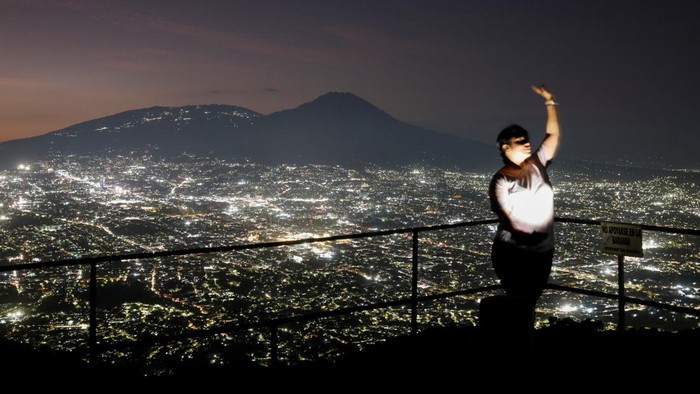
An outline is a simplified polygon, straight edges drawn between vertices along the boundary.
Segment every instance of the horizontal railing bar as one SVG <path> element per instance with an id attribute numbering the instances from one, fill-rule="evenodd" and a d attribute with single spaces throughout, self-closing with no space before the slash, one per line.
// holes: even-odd
<path id="1" fill-rule="evenodd" d="M 592 290 L 590 290 L 561 285 L 549 283 L 545 286 L 550 289 L 557 290 L 574 293 L 591 296 L 610 299 L 614 300 L 618 300 L 619 298 L 617 294 L 608 293 Z"/>
<path id="2" fill-rule="evenodd" d="M 224 252 L 246 250 L 269 248 L 302 244 L 364 238 L 418 232 L 423 232 L 474 226 L 495 223 L 497 219 L 484 220 L 427 226 L 348 234 L 311 238 L 306 238 L 295 240 L 276 241 L 248 244 L 242 244 L 216 247 L 196 248 L 155 252 L 147 252 L 128 254 L 80 258 L 69 260 L 62 260 L 0 266 L 0 272 L 45 268 L 49 267 L 70 266 L 115 261 L 141 259 L 151 259 L 161 257 L 181 256 L 195 254 L 220 253 Z"/>
<path id="3" fill-rule="evenodd" d="M 700 236 L 700 230 L 693 229 L 677 228 L 672 228 L 642 224 L 640 225 L 643 230 L 647 230 L 651 231 L 668 233 L 689 235 Z"/>
<path id="4" fill-rule="evenodd" d="M 694 229 L 680 228 L 659 226 L 642 224 L 641 223 L 640 227 L 644 230 L 659 232 L 690 235 L 700 236 L 700 229 Z M 571 218 L 555 217 L 555 222 L 570 223 L 592 225 L 599 225 L 603 222 L 608 222 L 606 221 Z M 633 223 L 620 223 L 625 224 L 636 225 Z"/>
<path id="5" fill-rule="evenodd" d="M 662 303 L 655 301 L 629 297 L 624 297 L 627 303 L 649 306 L 670 311 L 687 314 L 695 316 L 700 316 L 700 309 L 673 305 Z M 615 294 L 577 288 L 562 285 L 552 284 L 547 284 L 547 288 L 568 292 L 610 299 L 618 300 L 619 296 Z"/>
<path id="6" fill-rule="evenodd" d="M 249 250 L 312 243 L 364 238 L 418 232 L 434 231 L 497 223 L 498 219 L 486 219 L 483 220 L 437 225 L 377 231 L 312 238 L 307 238 L 295 240 L 277 241 L 249 244 L 243 244 L 202 248 L 193 248 L 165 251 L 102 256 L 21 264 L 4 265 L 0 267 L 0 272 L 5 272 L 19 270 L 27 270 L 54 267 L 69 266 L 115 261 L 141 259 L 148 259 L 196 254 L 217 253 L 232 251 Z M 700 230 L 645 225 L 641 225 L 642 229 L 660 232 L 683 234 L 700 236 Z M 592 225 L 599 225 L 602 221 L 596 220 L 556 217 L 555 221 L 559 222 Z"/>
<path id="7" fill-rule="evenodd" d="M 656 301 L 634 298 L 630 297 L 626 297 L 627 303 L 631 303 L 654 307 L 671 311 L 681 313 L 687 314 L 695 316 L 700 317 L 700 309 L 693 308 L 661 303 Z"/>
<path id="8" fill-rule="evenodd" d="M 600 225 L 602 221 L 598 220 L 582 219 L 574 218 L 556 217 L 554 218 L 555 222 L 572 223 L 578 224 L 595 225 Z"/>
<path id="9" fill-rule="evenodd" d="M 250 329 L 263 328 L 326 318 L 352 314 L 358 312 L 380 309 L 411 304 L 411 297 L 391 301 L 344 308 L 327 311 L 316 312 L 295 316 L 234 325 L 226 325 L 214 328 L 201 330 L 175 335 L 159 337 L 151 337 L 135 341 L 115 343 L 116 344 L 98 344 L 97 346 L 101 351 L 122 349 L 141 345 L 145 346 L 165 342 L 169 342 L 188 339 L 206 337 L 219 334 Z M 467 295 L 496 290 L 502 288 L 501 284 L 482 287 L 419 297 L 416 299 L 420 302 L 424 302 L 463 295 Z"/>
<path id="10" fill-rule="evenodd" d="M 0 272 L 71 266 L 130 260 L 192 255 L 197 254 L 210 254 L 246 250 L 261 249 L 312 243 L 368 238 L 391 235 L 443 230 L 497 223 L 497 218 L 466 222 L 386 230 L 313 238 L 211 247 L 126 254 L 88 257 L 74 259 L 0 266 Z M 353 313 L 405 305 L 411 305 L 413 301 L 424 302 L 453 297 L 491 291 L 501 288 L 500 284 L 483 287 L 411 298 L 404 298 L 392 301 L 311 313 L 302 315 L 243 324 L 230 325 L 169 336 L 144 338 L 136 341 L 111 344 L 98 344 L 97 348 L 104 350 L 124 348 L 210 336 L 235 331 L 271 327 L 337 316 L 348 315 Z M 664 304 L 659 302 L 627 297 L 621 296 L 626 302 L 654 307 L 700 317 L 700 309 Z M 619 295 L 548 283 L 547 288 L 603 298 L 619 300 Z M 700 230 L 646 225 L 639 225 L 642 229 L 650 231 L 700 236 Z M 555 217 L 557 222 L 591 225 L 600 225 L 601 221 L 593 220 Z"/>
<path id="11" fill-rule="evenodd" d="M 448 292 L 425 296 L 418 297 L 418 301 L 421 302 L 431 301 L 439 299 L 449 298 L 457 296 L 466 295 L 470 295 L 483 292 L 488 292 L 500 289 L 502 288 L 502 285 L 493 285 L 470 289 Z"/>
<path id="12" fill-rule="evenodd" d="M 98 344 L 96 347 L 102 351 L 107 350 L 114 350 L 132 347 L 142 345 L 150 345 L 165 342 L 169 342 L 188 339 L 206 337 L 236 331 L 265 328 L 268 327 L 313 320 L 335 316 L 346 315 L 357 312 L 366 311 L 410 304 L 410 298 L 403 298 L 392 301 L 339 309 L 330 311 L 317 312 L 303 315 L 234 325 L 225 325 L 209 329 L 199 330 L 182 334 L 159 337 L 148 337 L 137 341 L 114 343 L 116 344 Z"/>

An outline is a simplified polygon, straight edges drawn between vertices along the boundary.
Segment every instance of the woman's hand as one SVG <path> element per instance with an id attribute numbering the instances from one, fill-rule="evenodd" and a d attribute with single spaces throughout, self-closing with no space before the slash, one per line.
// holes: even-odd
<path id="1" fill-rule="evenodd" d="M 531 87 L 532 88 L 534 92 L 543 97 L 545 101 L 553 100 L 554 96 L 551 92 L 547 90 L 543 84 L 539 86 L 533 84 Z"/>

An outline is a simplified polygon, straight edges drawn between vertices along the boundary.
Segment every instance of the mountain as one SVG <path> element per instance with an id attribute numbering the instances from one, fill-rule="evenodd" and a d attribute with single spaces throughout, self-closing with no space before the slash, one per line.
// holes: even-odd
<path id="1" fill-rule="evenodd" d="M 270 164 L 288 163 L 299 164 L 335 164 L 358 166 L 369 163 L 385 165 L 425 164 L 473 169 L 494 168 L 497 156 L 493 149 L 481 143 L 451 135 L 414 126 L 399 121 L 365 100 L 350 93 L 331 92 L 296 108 L 265 115 L 241 107 L 225 105 L 210 105 L 175 107 L 155 107 L 133 110 L 82 123 L 36 137 L 0 143 L 0 167 L 16 166 L 19 162 L 38 160 L 57 155 L 115 155 L 136 151 L 165 156 L 182 154 L 183 152 Z"/>
<path id="2" fill-rule="evenodd" d="M 206 153 L 206 147 L 215 145 L 220 139 L 230 139 L 237 128 L 248 127 L 260 114 L 244 108 L 226 105 L 205 105 L 170 108 L 166 107 L 155 107 L 133 110 L 81 123 L 36 137 L 0 143 L 0 167 L 15 166 L 22 161 L 42 160 L 52 155 L 79 155 L 88 154 L 105 155 L 125 153 L 136 150 L 147 150 L 155 154 L 177 154 L 187 151 L 194 153 Z"/>
<path id="3" fill-rule="evenodd" d="M 473 167 L 494 158 L 494 151 L 483 144 L 458 137 L 409 125 L 397 120 L 363 99 L 350 93 L 334 93 L 329 93 L 296 108 L 271 114 L 256 121 L 256 130 L 268 143 L 259 145 L 256 150 L 262 160 L 271 159 L 275 161 L 310 162 L 329 164 L 342 163 L 347 165 L 370 163 L 385 165 L 396 165 L 420 163 L 442 166 Z"/>

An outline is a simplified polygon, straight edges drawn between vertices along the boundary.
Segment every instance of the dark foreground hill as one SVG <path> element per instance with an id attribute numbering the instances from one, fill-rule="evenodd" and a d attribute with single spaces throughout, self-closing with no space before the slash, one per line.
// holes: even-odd
<path id="1" fill-rule="evenodd" d="M 351 350 L 334 361 L 313 361 L 275 367 L 263 367 L 244 360 L 235 354 L 241 349 L 229 349 L 220 355 L 230 362 L 226 365 L 215 365 L 205 359 L 174 363 L 148 362 L 114 366 L 108 362 L 92 367 L 79 355 L 36 350 L 0 339 L 0 350 L 3 354 L 2 368 L 6 375 L 17 376 L 39 370 L 44 378 L 53 379 L 89 373 L 93 378 L 116 384 L 152 384 L 168 388 L 191 383 L 199 387 L 217 387 L 222 384 L 256 384 L 260 387 L 282 383 L 313 387 L 328 384 L 328 378 L 337 383 L 357 384 L 357 377 L 383 383 L 443 385 L 458 382 L 483 382 L 488 385 L 524 387 L 546 385 L 559 381 L 571 382 L 580 378 L 580 384 L 608 385 L 612 382 L 634 386 L 651 376 L 666 387 L 687 379 L 695 367 L 693 357 L 700 348 L 700 333 L 697 329 L 674 333 L 648 329 L 630 329 L 622 335 L 614 331 L 603 331 L 599 322 L 562 320 L 536 331 L 529 344 L 521 348 L 504 348 L 494 337 L 474 326 L 433 328 L 422 331 L 416 336 L 399 336 L 378 344 L 366 346 L 361 350 Z"/>
<path id="2" fill-rule="evenodd" d="M 459 137 L 410 125 L 398 120 L 361 98 L 350 93 L 329 93 L 296 108 L 265 115 L 240 107 L 225 105 L 210 105 L 175 107 L 156 107 L 133 110 L 89 121 L 36 137 L 0 143 L 0 166 L 13 167 L 23 162 L 44 159 L 51 156 L 84 155 L 101 155 L 106 157 L 136 152 L 162 156 L 180 155 L 184 153 L 269 164 L 323 164 L 355 166 L 371 163 L 381 165 L 399 165 L 424 164 L 471 169 L 494 168 L 497 158 L 496 153 L 484 144 Z"/>

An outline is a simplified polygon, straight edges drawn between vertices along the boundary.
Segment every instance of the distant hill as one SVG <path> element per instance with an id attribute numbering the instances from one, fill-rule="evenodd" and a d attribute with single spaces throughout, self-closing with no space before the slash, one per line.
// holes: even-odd
<path id="1" fill-rule="evenodd" d="M 357 166 L 369 163 L 384 165 L 428 164 L 440 166 L 473 169 L 495 168 L 498 156 L 492 148 L 482 143 L 410 125 L 397 120 L 365 100 L 350 93 L 331 92 L 296 108 L 265 115 L 241 107 L 226 105 L 207 105 L 176 107 L 155 107 L 133 110 L 85 122 L 40 136 L 0 143 L 0 167 L 13 167 L 22 162 L 38 160 L 57 155 L 116 155 L 136 151 L 165 156 L 187 153 L 271 164 L 287 163 L 298 164 L 334 164 Z"/>
<path id="2" fill-rule="evenodd" d="M 133 110 L 81 123 L 40 136 L 0 143 L 0 163 L 3 167 L 14 166 L 23 161 L 41 160 L 51 155 L 93 154 L 100 155 L 122 154 L 135 150 L 147 150 L 155 154 L 179 154 L 185 151 L 199 154 L 207 151 L 207 147 L 214 146 L 221 140 L 232 139 L 237 129 L 249 126 L 260 114 L 244 108 L 226 105 L 205 105 L 169 108 L 165 107 L 155 107 Z"/>

